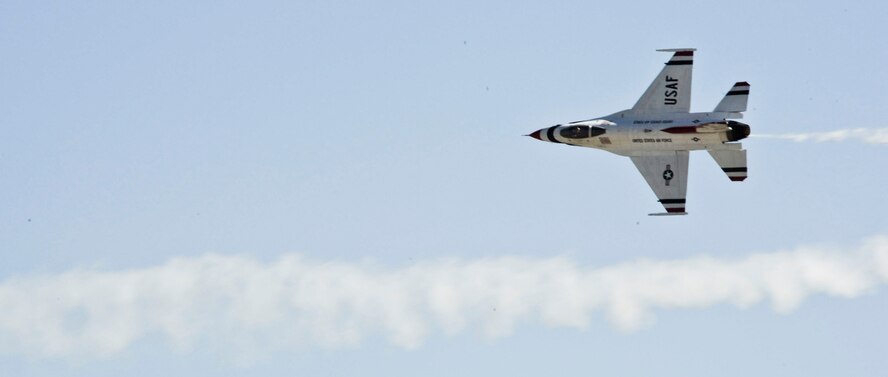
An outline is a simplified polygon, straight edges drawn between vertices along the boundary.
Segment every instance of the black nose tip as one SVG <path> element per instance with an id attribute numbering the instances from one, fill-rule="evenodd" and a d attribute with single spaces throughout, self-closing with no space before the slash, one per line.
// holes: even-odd
<path id="1" fill-rule="evenodd" d="M 540 135 L 540 130 L 538 130 L 528 135 L 526 135 L 534 138 L 538 140 L 541 140 Z"/>

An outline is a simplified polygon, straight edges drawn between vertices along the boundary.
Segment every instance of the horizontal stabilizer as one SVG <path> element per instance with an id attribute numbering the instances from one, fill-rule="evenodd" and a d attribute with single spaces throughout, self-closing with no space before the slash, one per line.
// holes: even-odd
<path id="1" fill-rule="evenodd" d="M 747 151 L 742 149 L 737 150 L 708 150 L 709 153 L 722 169 L 731 181 L 742 181 L 746 179 L 748 174 L 747 163 Z"/>
<path id="2" fill-rule="evenodd" d="M 737 82 L 729 91 L 716 107 L 713 112 L 742 112 L 746 111 L 750 87 L 749 83 L 745 82 Z"/>

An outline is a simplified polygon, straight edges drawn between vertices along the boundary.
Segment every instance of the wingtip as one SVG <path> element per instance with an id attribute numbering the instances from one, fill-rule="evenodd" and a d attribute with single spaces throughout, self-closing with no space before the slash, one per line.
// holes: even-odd
<path id="1" fill-rule="evenodd" d="M 651 213 L 647 215 L 649 216 L 679 216 L 688 215 L 688 213 L 686 212 L 667 212 L 663 213 Z"/>
<path id="2" fill-rule="evenodd" d="M 692 52 L 698 50 L 695 48 L 668 48 L 666 49 L 658 49 L 655 51 L 662 52 L 675 52 L 690 51 Z"/>

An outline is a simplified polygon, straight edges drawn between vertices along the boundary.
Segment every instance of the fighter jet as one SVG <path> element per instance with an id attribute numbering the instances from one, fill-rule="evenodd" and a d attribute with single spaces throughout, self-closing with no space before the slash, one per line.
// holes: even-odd
<path id="1" fill-rule="evenodd" d="M 690 104 L 694 48 L 656 50 L 674 53 L 665 66 L 632 108 L 601 117 L 561 124 L 538 130 L 528 135 L 541 141 L 600 149 L 630 158 L 649 185 L 667 212 L 649 215 L 686 215 L 686 200 L 689 152 L 695 150 L 707 150 L 731 181 L 742 181 L 747 178 L 747 153 L 738 141 L 750 136 L 750 126 L 731 119 L 741 119 L 747 108 L 750 85 L 746 82 L 736 82 L 714 109 L 710 112 L 690 113 Z"/>

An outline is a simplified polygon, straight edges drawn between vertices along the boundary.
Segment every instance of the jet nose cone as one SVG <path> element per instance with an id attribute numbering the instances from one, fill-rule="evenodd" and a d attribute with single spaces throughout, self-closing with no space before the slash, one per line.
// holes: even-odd
<path id="1" fill-rule="evenodd" d="M 541 130 L 538 130 L 528 135 L 526 135 L 534 138 L 538 140 L 543 140 L 540 138 L 540 134 Z"/>

